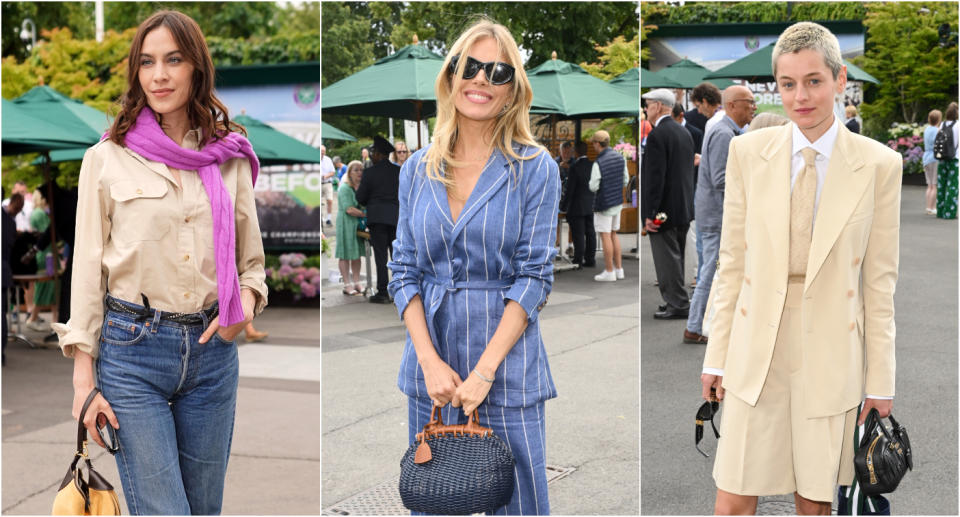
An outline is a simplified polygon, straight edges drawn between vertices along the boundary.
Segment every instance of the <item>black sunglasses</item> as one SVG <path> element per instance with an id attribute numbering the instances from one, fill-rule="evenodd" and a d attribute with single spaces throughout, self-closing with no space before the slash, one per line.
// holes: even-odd
<path id="1" fill-rule="evenodd" d="M 483 69 L 486 77 L 489 82 L 494 85 L 501 85 L 506 84 L 513 80 L 515 72 L 515 68 L 506 63 L 493 61 L 484 63 L 468 56 L 467 61 L 464 67 L 463 79 L 470 79 L 476 76 L 479 71 Z M 460 55 L 452 57 L 448 70 L 449 73 L 454 74 Z"/>
<path id="2" fill-rule="evenodd" d="M 695 447 L 703 456 L 709 458 L 709 454 L 700 449 L 699 445 L 703 437 L 704 421 L 709 420 L 716 438 L 719 439 L 720 435 L 715 424 L 714 417 L 719 409 L 719 403 L 716 399 L 709 401 L 705 401 L 700 407 L 697 412 L 696 418 L 695 439 Z"/>

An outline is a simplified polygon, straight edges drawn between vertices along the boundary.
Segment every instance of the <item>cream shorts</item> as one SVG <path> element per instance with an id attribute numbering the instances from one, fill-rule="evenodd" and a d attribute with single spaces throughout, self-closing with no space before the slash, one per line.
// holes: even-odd
<path id="1" fill-rule="evenodd" d="M 613 216 L 609 216 L 596 212 L 594 214 L 594 226 L 596 232 L 600 233 L 617 232 L 620 228 L 620 212 Z"/>
<path id="2" fill-rule="evenodd" d="M 334 193 L 333 186 L 331 182 L 322 183 L 322 189 L 321 193 L 324 200 L 328 201 L 332 201 L 334 198 Z"/>
<path id="3" fill-rule="evenodd" d="M 799 377 L 802 363 L 800 308 L 803 284 L 790 283 L 770 367 L 756 406 L 751 406 L 728 391 L 722 404 L 720 434 L 713 474 L 718 489 L 739 495 L 760 496 L 797 493 L 810 500 L 824 502 L 833 501 L 839 483 L 849 485 L 853 478 L 853 433 L 856 423 L 856 406 L 846 413 L 820 418 L 806 418 L 802 411 L 803 386 Z"/>

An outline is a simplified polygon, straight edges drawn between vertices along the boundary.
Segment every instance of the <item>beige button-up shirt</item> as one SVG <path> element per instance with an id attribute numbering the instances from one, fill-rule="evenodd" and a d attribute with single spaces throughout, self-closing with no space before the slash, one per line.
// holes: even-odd
<path id="1" fill-rule="evenodd" d="M 55 324 L 64 355 L 71 357 L 77 349 L 98 357 L 100 332 L 104 316 L 103 296 L 108 292 L 114 297 L 142 305 L 141 292 L 147 296 L 151 307 L 164 311 L 190 313 L 210 306 L 218 299 L 211 206 L 199 175 L 192 171 L 181 171 L 182 189 L 166 164 L 149 160 L 106 139 L 85 152 L 80 174 L 71 296 L 71 317 L 66 325 Z M 260 314 L 267 302 L 262 241 L 255 206 L 250 164 L 246 158 L 234 158 L 219 167 L 235 208 L 236 240 L 236 260 L 241 288 L 250 288 L 257 296 L 255 314 Z M 199 129 L 186 133 L 181 147 L 198 150 Z"/>

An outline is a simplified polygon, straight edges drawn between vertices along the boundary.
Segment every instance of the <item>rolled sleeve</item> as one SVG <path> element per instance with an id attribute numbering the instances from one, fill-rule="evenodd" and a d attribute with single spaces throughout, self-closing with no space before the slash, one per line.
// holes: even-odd
<path id="1" fill-rule="evenodd" d="M 553 276 L 553 260 L 557 252 L 554 246 L 556 235 L 558 201 L 560 194 L 559 170 L 555 161 L 544 158 L 548 155 L 544 151 L 540 156 L 521 163 L 525 197 L 521 236 L 512 259 L 516 279 L 504 297 L 520 304 L 526 312 L 530 322 L 536 320 L 552 288 Z M 534 162 L 534 166 L 529 168 L 530 162 Z"/>
<path id="2" fill-rule="evenodd" d="M 265 260 L 261 234 L 256 209 L 252 178 L 252 172 L 249 161 L 245 159 L 240 159 L 241 164 L 238 168 L 236 203 L 235 209 L 237 268 L 240 287 L 252 290 L 256 295 L 257 300 L 254 310 L 254 316 L 259 315 L 267 305 L 268 299 L 268 290 L 265 281 Z"/>
<path id="3" fill-rule="evenodd" d="M 388 266 L 391 271 L 391 279 L 388 285 L 388 291 L 393 298 L 401 319 L 406 308 L 413 297 L 420 294 L 421 273 L 416 261 L 416 245 L 411 228 L 411 218 L 413 186 L 413 176 L 416 166 L 413 159 L 408 159 L 402 167 L 399 178 L 398 195 L 399 209 L 397 233 L 392 245 L 392 256 Z"/>
<path id="4" fill-rule="evenodd" d="M 99 352 L 100 331 L 103 320 L 103 300 L 106 290 L 106 281 L 102 267 L 103 246 L 110 232 L 111 222 L 107 214 L 100 183 L 100 173 L 102 162 L 95 147 L 87 150 L 82 163 L 78 185 L 78 197 L 70 304 L 71 316 L 67 324 L 57 324 L 51 325 L 59 337 L 59 344 L 65 357 L 73 357 L 77 350 L 87 353 L 96 358 Z"/>

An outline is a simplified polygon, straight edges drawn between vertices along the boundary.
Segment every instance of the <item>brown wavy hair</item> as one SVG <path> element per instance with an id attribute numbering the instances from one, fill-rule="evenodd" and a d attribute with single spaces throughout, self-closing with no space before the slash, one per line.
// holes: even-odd
<path id="1" fill-rule="evenodd" d="M 201 127 L 203 137 L 201 145 L 224 136 L 229 132 L 237 131 L 247 135 L 244 127 L 229 120 L 227 107 L 213 94 L 215 71 L 210 53 L 200 27 L 191 17 L 177 11 L 165 10 L 155 13 L 140 24 L 134 37 L 128 57 L 127 89 L 119 101 L 119 111 L 109 131 L 109 139 L 120 146 L 124 145 L 125 135 L 133 125 L 141 111 L 148 103 L 139 80 L 140 56 L 144 39 L 149 32 L 162 26 L 169 30 L 185 60 L 194 66 L 189 99 L 186 108 L 191 128 Z"/>

